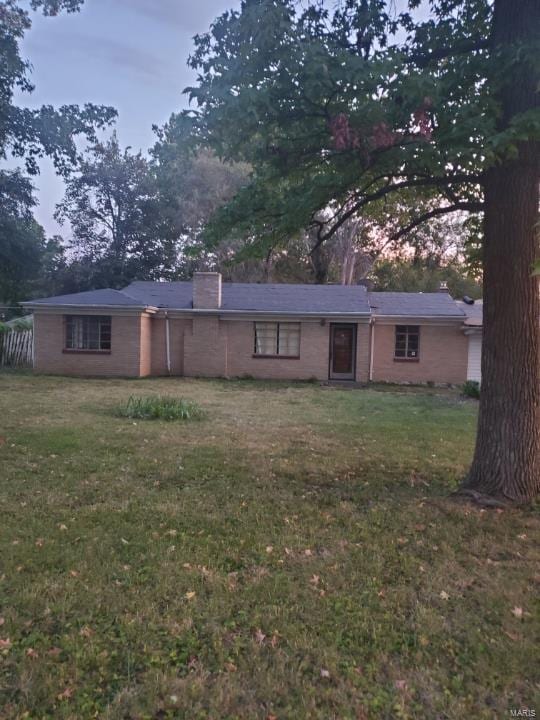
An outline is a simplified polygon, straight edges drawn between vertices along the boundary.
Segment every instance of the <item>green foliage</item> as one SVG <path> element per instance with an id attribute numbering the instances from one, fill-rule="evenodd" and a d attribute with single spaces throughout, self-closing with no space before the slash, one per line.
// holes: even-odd
<path id="1" fill-rule="evenodd" d="M 30 290 L 33 279 L 39 274 L 44 251 L 46 246 L 46 241 L 43 229 L 34 219 L 32 213 L 35 202 L 33 195 L 33 188 L 29 180 L 18 171 L 5 171 L 0 171 L 0 302 L 10 305 L 24 298 Z"/>
<path id="2" fill-rule="evenodd" d="M 204 417 L 204 413 L 200 407 L 195 402 L 187 400 L 163 396 L 150 396 L 146 397 L 130 396 L 126 405 L 117 409 L 117 414 L 122 417 L 136 419 L 151 420 L 156 419 L 168 421 L 185 420 L 198 420 Z"/>
<path id="3" fill-rule="evenodd" d="M 463 384 L 462 389 L 463 394 L 468 397 L 475 399 L 480 399 L 480 383 L 476 381 L 468 380 Z"/>
<path id="4" fill-rule="evenodd" d="M 162 210 L 157 184 L 148 162 L 141 153 L 134 154 L 128 149 L 122 150 L 115 133 L 110 140 L 93 145 L 79 160 L 76 170 L 67 177 L 64 200 L 57 206 L 56 217 L 61 223 L 68 221 L 72 235 L 70 246 L 74 252 L 73 275 L 81 277 L 80 290 L 95 287 L 122 287 L 134 279 L 161 279 L 171 273 L 175 265 L 177 234 L 170 231 L 169 217 Z"/>
<path id="5" fill-rule="evenodd" d="M 14 0 L 0 0 L 0 56 L 2 60 L 2 71 L 0 75 L 0 157 L 5 157 L 9 154 L 24 160 L 27 172 L 35 175 L 38 171 L 37 159 L 46 155 L 52 159 L 58 171 L 65 172 L 75 163 L 77 156 L 77 140 L 82 137 L 94 142 L 97 138 L 96 131 L 111 124 L 117 112 L 109 107 L 87 104 L 82 108 L 71 104 L 55 109 L 49 105 L 36 109 L 23 108 L 14 104 L 14 91 L 29 93 L 34 89 L 29 79 L 30 64 L 20 56 L 20 44 L 25 34 L 31 28 L 31 18 L 25 3 Z M 31 7 L 48 15 L 55 15 L 62 10 L 74 13 L 82 4 L 82 0 L 32 0 Z"/>
<path id="6" fill-rule="evenodd" d="M 16 332 L 30 330 L 33 328 L 33 322 L 31 318 L 16 318 L 8 322 L 0 322 L 0 333 L 6 333 L 4 332 L 14 331 Z"/>
<path id="7" fill-rule="evenodd" d="M 432 266 L 424 262 L 413 263 L 401 260 L 389 259 L 384 259 L 377 262 L 369 276 L 374 281 L 374 290 L 410 292 L 436 292 L 443 282 L 447 284 L 448 290 L 452 297 L 458 299 L 466 295 L 478 300 L 482 295 L 482 285 L 473 277 L 467 274 L 461 265 L 457 263 Z"/>
<path id="8" fill-rule="evenodd" d="M 483 87 L 487 64 L 484 39 L 489 33 L 491 10 L 489 1 L 433 3 L 426 19 L 415 19 L 413 12 L 390 17 L 386 2 L 345 3 L 333 12 L 316 3 L 301 6 L 286 0 L 243 3 L 241 11 L 226 13 L 216 20 L 207 34 L 197 38 L 191 65 L 200 72 L 198 85 L 188 89 L 198 108 L 193 116 L 194 136 L 228 158 L 250 162 L 254 170 L 252 183 L 218 214 L 207 235 L 212 244 L 225 232 L 239 229 L 244 234 L 260 234 L 267 242 L 284 241 L 316 220 L 315 215 L 329 205 L 335 210 L 319 229 L 319 238 L 333 233 L 345 213 L 362 213 L 369 203 L 408 186 L 425 199 L 446 198 L 447 205 L 463 209 L 479 208 L 478 174 L 483 168 L 481 149 L 494 132 L 494 103 Z M 471 53 L 461 50 L 473 45 Z M 256 43 L 257 54 L 249 50 Z"/>
<path id="9" fill-rule="evenodd" d="M 389 4 L 379 0 L 340 3 L 334 10 L 320 3 L 297 4 L 291 0 L 244 1 L 239 11 L 226 12 L 213 23 L 209 32 L 196 38 L 196 49 L 190 61 L 199 74 L 197 85 L 187 89 L 197 109 L 184 113 L 184 124 L 191 127 L 193 142 L 211 147 L 224 158 L 248 162 L 253 169 L 252 181 L 215 215 L 205 237 L 212 248 L 229 232 L 247 238 L 252 248 L 255 240 L 266 248 L 282 245 L 310 225 L 324 243 L 348 216 L 369 216 L 371 204 L 408 189 L 428 208 L 427 218 L 457 211 L 477 212 L 482 210 L 481 173 L 507 154 L 520 138 L 538 133 L 538 112 L 517 115 L 503 133 L 495 126 L 499 111 L 496 89 L 514 69 L 517 57 L 537 63 L 535 48 L 519 48 L 509 55 L 488 51 L 493 6 L 489 0 L 436 0 L 417 12 L 419 3 L 410 1 L 407 11 L 391 13 Z M 425 219 L 422 207 L 411 223 Z M 331 209 L 326 217 L 319 217 L 323 209 Z"/>

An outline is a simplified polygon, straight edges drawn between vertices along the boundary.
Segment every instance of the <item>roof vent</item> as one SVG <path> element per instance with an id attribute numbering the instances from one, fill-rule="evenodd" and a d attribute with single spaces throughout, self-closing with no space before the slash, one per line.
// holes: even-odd
<path id="1" fill-rule="evenodd" d="M 469 296 L 465 295 L 463 297 L 463 302 L 468 305 L 474 305 L 475 301 L 474 299 Z"/>
<path id="2" fill-rule="evenodd" d="M 441 281 L 439 287 L 438 292 L 444 293 L 448 293 L 449 292 L 448 285 L 446 281 Z"/>

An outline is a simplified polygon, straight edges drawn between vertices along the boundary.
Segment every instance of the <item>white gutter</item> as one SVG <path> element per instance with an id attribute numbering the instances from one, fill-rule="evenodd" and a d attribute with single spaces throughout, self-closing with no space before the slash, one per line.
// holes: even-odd
<path id="1" fill-rule="evenodd" d="M 169 318 L 167 313 L 165 313 L 165 329 L 166 351 L 166 357 L 167 371 L 170 376 L 171 373 L 171 367 L 170 344 L 170 333 Z"/>
<path id="2" fill-rule="evenodd" d="M 385 315 L 383 314 L 377 313 L 373 315 L 380 319 L 405 319 L 414 320 L 416 319 L 421 320 L 463 320 L 463 315 L 403 315 L 389 314 Z"/>
<path id="3" fill-rule="evenodd" d="M 306 311 L 299 311 L 275 310 L 269 311 L 248 309 L 244 310 L 209 309 L 193 308 L 176 308 L 170 307 L 166 310 L 179 315 L 183 314 L 188 316 L 201 315 L 245 316 L 254 316 L 285 317 L 292 316 L 299 317 L 326 318 L 339 318 L 364 319 L 370 317 L 370 312 L 328 312 L 320 311 L 316 312 Z M 158 312 L 164 309 L 158 307 Z"/>
<path id="4" fill-rule="evenodd" d="M 375 319 L 373 318 L 370 323 L 370 353 L 369 376 L 370 383 L 373 379 L 374 354 L 374 348 L 375 326 Z"/>

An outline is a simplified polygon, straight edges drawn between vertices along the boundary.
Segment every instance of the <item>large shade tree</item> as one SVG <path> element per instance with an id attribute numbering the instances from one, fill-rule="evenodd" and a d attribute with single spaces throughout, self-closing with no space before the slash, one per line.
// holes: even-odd
<path id="1" fill-rule="evenodd" d="M 31 26 L 31 11 L 38 11 L 51 17 L 61 11 L 76 12 L 84 0 L 0 0 L 0 160 L 11 159 L 22 164 L 27 174 L 36 175 L 39 170 L 39 159 L 45 156 L 51 158 L 58 172 L 65 173 L 77 163 L 77 139 L 96 140 L 96 131 L 111 123 L 117 113 L 111 108 L 89 104 L 82 107 L 67 104 L 56 109 L 49 105 L 36 108 L 23 107 L 16 103 L 16 92 L 30 94 L 33 90 L 30 63 L 22 57 L 20 43 Z M 36 204 L 33 185 L 23 172 L 4 169 L 0 171 L 0 301 L 10 305 L 35 293 L 46 291 L 52 285 L 44 282 L 43 273 L 53 266 L 52 259 L 60 257 L 62 252 L 57 240 L 46 240 L 43 229 L 33 218 L 33 209 Z"/>
<path id="2" fill-rule="evenodd" d="M 65 105 L 57 108 L 47 105 L 34 109 L 19 106 L 15 100 L 15 92 L 31 93 L 34 87 L 31 81 L 31 64 L 21 56 L 20 42 L 31 26 L 31 16 L 29 9 L 40 11 L 49 16 L 55 15 L 61 11 L 74 12 L 83 4 L 83 0 L 33 0 L 26 2 L 19 0 L 0 0 L 0 157 L 13 156 L 22 160 L 28 172 L 35 175 L 38 171 L 38 159 L 46 155 L 52 158 L 58 171 L 65 171 L 77 160 L 77 136 L 96 141 L 96 130 L 109 124 L 117 114 L 114 109 L 89 103 L 82 107 L 75 105 Z"/>
<path id="3" fill-rule="evenodd" d="M 540 3 L 536 0 L 430 0 L 429 4 L 410 0 L 407 11 L 392 15 L 393 3 L 382 0 L 342 0 L 333 11 L 321 3 L 296 3 L 292 0 L 244 0 L 240 10 L 219 16 L 208 33 L 197 38 L 191 65 L 199 71 L 198 84 L 189 91 L 195 106 L 185 117 L 192 122 L 193 142 L 209 146 L 228 159 L 248 161 L 253 168 L 253 181 L 218 214 L 207 235 L 210 244 L 232 229 L 270 244 L 284 241 L 303 227 L 311 227 L 322 245 L 350 218 L 360 216 L 370 204 L 405 190 L 413 191 L 431 207 L 402 228 L 402 236 L 428 219 L 460 211 L 484 212 L 483 260 L 485 296 L 483 383 L 475 457 L 465 485 L 469 492 L 524 502 L 538 493 L 540 482 L 538 417 L 540 407 L 539 368 L 538 282 L 532 271 L 537 251 L 537 223 L 540 120 L 538 110 Z"/>
<path id="4" fill-rule="evenodd" d="M 136 279 L 159 279 L 170 277 L 175 268 L 177 235 L 165 204 L 161 202 L 156 178 L 142 152 L 134 153 L 128 148 L 122 149 L 114 132 L 110 140 L 92 145 L 80 159 L 75 170 L 66 180 L 65 196 L 57 208 L 56 217 L 61 223 L 68 221 L 71 232 L 70 248 L 75 260 L 72 269 L 76 275 L 81 275 L 80 290 L 95 287 L 121 287 Z"/>

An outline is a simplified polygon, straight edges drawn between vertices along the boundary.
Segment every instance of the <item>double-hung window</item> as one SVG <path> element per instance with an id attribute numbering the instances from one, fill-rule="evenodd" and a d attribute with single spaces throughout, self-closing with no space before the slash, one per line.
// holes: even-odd
<path id="1" fill-rule="evenodd" d="M 255 322 L 254 355 L 259 356 L 282 357 L 297 358 L 300 354 L 300 323 L 282 322 Z"/>
<path id="2" fill-rule="evenodd" d="M 420 327 L 416 325 L 397 325 L 395 329 L 395 348 L 394 355 L 395 359 L 402 359 L 415 360 L 419 359 L 419 349 Z"/>
<path id="3" fill-rule="evenodd" d="M 111 348 L 111 316 L 104 316 L 69 315 L 65 317 L 65 349 L 69 351 L 95 351 L 110 352 Z"/>

